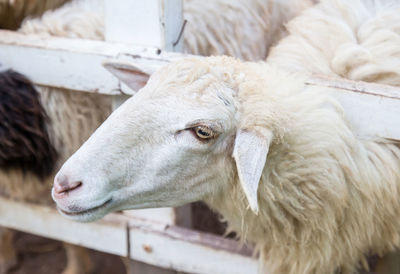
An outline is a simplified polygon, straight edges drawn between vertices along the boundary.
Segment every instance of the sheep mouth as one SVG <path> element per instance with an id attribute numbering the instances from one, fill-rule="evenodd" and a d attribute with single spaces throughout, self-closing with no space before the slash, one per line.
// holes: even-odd
<path id="1" fill-rule="evenodd" d="M 98 206 L 83 210 L 79 211 L 66 211 L 58 207 L 58 210 L 62 212 L 64 214 L 68 216 L 75 216 L 89 214 L 94 212 L 107 206 L 112 202 L 112 198 L 111 198 L 102 204 Z"/>

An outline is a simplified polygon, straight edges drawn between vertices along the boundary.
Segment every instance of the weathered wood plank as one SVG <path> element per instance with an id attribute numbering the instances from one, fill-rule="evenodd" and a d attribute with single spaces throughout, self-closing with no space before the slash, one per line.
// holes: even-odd
<path id="1" fill-rule="evenodd" d="M 155 264 L 161 267 L 174 269 L 180 271 L 191 273 L 199 273 L 208 274 L 212 273 L 227 274 L 257 274 L 258 264 L 255 258 L 250 257 L 250 250 L 245 248 L 241 248 L 237 242 L 212 235 L 200 233 L 190 230 L 173 226 L 167 226 L 163 229 L 144 226 L 132 223 L 131 226 L 130 248 L 136 252 L 131 252 L 131 258 L 137 260 L 150 264 Z"/>
<path id="2" fill-rule="evenodd" d="M 250 257 L 251 250 L 241 246 L 238 242 L 220 237 L 166 224 L 133 217 L 118 213 L 110 214 L 98 222 L 90 223 L 79 223 L 71 221 L 63 217 L 54 209 L 49 207 L 14 201 L 0 197 L 0 225 L 18 230 L 87 247 L 109 253 L 124 256 L 128 255 L 133 259 L 161 267 L 173 269 L 190 273 L 205 273 L 210 274 L 219 273 L 224 274 L 247 273 L 252 274 L 257 272 L 257 259 Z"/>
<path id="3" fill-rule="evenodd" d="M 146 219 L 151 221 L 155 221 L 168 225 L 172 225 L 176 224 L 175 219 L 176 221 L 176 217 L 174 212 L 172 208 L 153 208 L 149 209 L 145 209 L 131 210 L 124 211 L 124 215 L 131 217 L 136 218 Z"/>
<path id="4" fill-rule="evenodd" d="M 34 35 L 28 35 L 6 30 L 0 30 L 0 44 L 22 47 L 28 47 L 52 50 L 63 50 L 69 52 L 76 52 L 97 55 L 112 56 L 116 57 L 122 53 L 130 54 L 143 59 L 150 58 L 163 59 L 165 60 L 177 58 L 181 54 L 162 51 L 154 47 L 145 47 L 124 43 L 108 42 L 93 40 L 77 39 L 73 39 L 58 37 L 49 37 Z"/>
<path id="5" fill-rule="evenodd" d="M 69 89 L 74 90 L 107 94 L 121 94 L 121 92 L 127 94 L 132 94 L 132 90 L 126 87 L 121 85 L 119 81 L 102 67 L 101 63 L 108 59 L 116 59 L 134 62 L 150 71 L 154 71 L 173 60 L 177 60 L 185 55 L 161 51 L 155 48 L 144 48 L 121 43 L 111 43 L 100 41 L 58 38 L 54 37 L 40 37 L 33 35 L 23 35 L 15 32 L 0 30 L 0 69 L 12 68 L 29 77 L 35 84 Z"/>
<path id="6" fill-rule="evenodd" d="M 97 250 L 117 255 L 124 256 L 128 255 L 127 242 L 127 234 L 126 229 L 127 223 L 120 220 L 115 217 L 111 216 L 103 220 L 93 223 L 79 223 L 71 221 L 63 217 L 54 209 L 48 207 L 37 205 L 18 202 L 0 197 L 0 225 L 14 229 L 66 242 L 91 248 Z"/>
<path id="7" fill-rule="evenodd" d="M 314 86 L 328 87 L 332 89 L 332 93 L 339 101 L 344 109 L 347 119 L 350 123 L 357 134 L 362 138 L 384 138 L 400 140 L 400 88 L 386 85 L 357 81 L 319 76 L 315 76 L 307 81 L 306 84 Z"/>
<path id="8" fill-rule="evenodd" d="M 348 91 L 362 94 L 371 95 L 400 100 L 400 87 L 397 87 L 388 85 L 372 83 L 367 82 L 359 81 L 348 80 L 343 78 L 335 78 L 331 77 L 321 76 L 314 75 L 314 76 L 306 81 L 306 85 L 311 85 L 318 86 L 336 88 L 339 92 L 341 90 Z"/>

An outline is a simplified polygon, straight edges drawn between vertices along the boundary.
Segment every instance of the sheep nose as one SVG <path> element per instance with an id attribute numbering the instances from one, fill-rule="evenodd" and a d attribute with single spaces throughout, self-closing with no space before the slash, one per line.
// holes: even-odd
<path id="1" fill-rule="evenodd" d="M 67 178 L 69 177 L 63 176 L 57 176 L 55 179 L 53 187 L 54 193 L 54 195 L 59 197 L 67 193 L 77 189 L 82 186 L 82 182 L 80 181 L 72 181 Z"/>

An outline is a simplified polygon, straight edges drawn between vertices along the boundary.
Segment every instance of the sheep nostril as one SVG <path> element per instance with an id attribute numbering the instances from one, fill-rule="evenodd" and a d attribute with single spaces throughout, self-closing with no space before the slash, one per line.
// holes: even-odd
<path id="1" fill-rule="evenodd" d="M 54 186 L 53 186 L 55 194 L 59 195 L 64 194 L 68 192 L 72 191 L 82 186 L 82 182 L 80 181 L 69 181 L 67 177 L 63 176 L 65 177 L 59 178 L 59 177 L 55 179 Z"/>

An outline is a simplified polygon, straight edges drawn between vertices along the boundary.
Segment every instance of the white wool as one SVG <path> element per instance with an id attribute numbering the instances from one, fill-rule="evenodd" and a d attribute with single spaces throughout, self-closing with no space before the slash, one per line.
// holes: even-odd
<path id="1" fill-rule="evenodd" d="M 282 40 L 276 47 L 271 50 L 268 61 L 289 70 L 300 71 L 307 71 L 311 73 L 343 77 L 347 79 L 359 80 L 400 86 L 400 9 L 398 1 L 363 1 L 359 0 L 347 1 L 328 0 L 308 9 L 301 15 L 291 21 L 287 26 L 290 35 Z"/>

